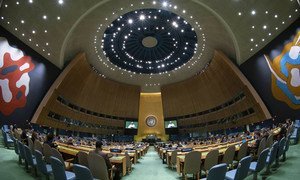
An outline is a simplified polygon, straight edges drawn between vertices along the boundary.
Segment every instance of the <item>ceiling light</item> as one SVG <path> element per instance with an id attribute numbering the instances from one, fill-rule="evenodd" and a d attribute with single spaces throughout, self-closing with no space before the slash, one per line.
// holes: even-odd
<path id="1" fill-rule="evenodd" d="M 254 27 L 256 26 L 252 26 L 252 29 L 256 28 Z"/>
<path id="2" fill-rule="evenodd" d="M 174 9 L 177 9 L 177 6 L 175 4 Z"/>
<path id="3" fill-rule="evenodd" d="M 249 40 L 252 42 L 255 40 L 252 38 Z"/>
<path id="4" fill-rule="evenodd" d="M 186 10 L 181 11 L 184 13 L 186 13 Z"/>
<path id="5" fill-rule="evenodd" d="M 17 0 L 16 4 L 19 5 L 19 2 Z"/>
<path id="6" fill-rule="evenodd" d="M 64 2 L 63 0 L 58 0 L 58 3 L 62 5 Z"/>
<path id="7" fill-rule="evenodd" d="M 43 31 L 46 33 L 47 33 L 47 30 Z"/>
<path id="8" fill-rule="evenodd" d="M 263 29 L 267 29 L 267 26 L 265 25 L 264 24 Z"/>
<path id="9" fill-rule="evenodd" d="M 156 3 L 156 1 L 153 1 L 154 6 Z"/>
<path id="10" fill-rule="evenodd" d="M 133 22 L 132 18 L 131 20 L 130 18 L 128 21 L 129 24 L 132 24 Z"/>
<path id="11" fill-rule="evenodd" d="M 32 34 L 35 34 L 37 32 L 34 30 L 32 30 Z"/>
<path id="12" fill-rule="evenodd" d="M 48 42 L 45 43 L 47 47 L 49 44 Z"/>
<path id="13" fill-rule="evenodd" d="M 145 19 L 145 15 L 141 14 L 143 15 L 140 15 L 139 19 L 140 17 L 140 20 L 144 20 Z"/>
<path id="14" fill-rule="evenodd" d="M 60 16 L 59 17 L 58 15 L 57 20 L 60 20 Z"/>
<path id="15" fill-rule="evenodd" d="M 276 14 L 273 16 L 276 18 L 279 16 Z"/>
<path id="16" fill-rule="evenodd" d="M 22 35 L 23 36 L 25 36 L 24 32 Z"/>
<path id="17" fill-rule="evenodd" d="M 251 15 L 255 15 L 256 13 L 255 9 L 254 11 L 253 9 L 251 12 Z"/>
<path id="18" fill-rule="evenodd" d="M 240 12 L 238 12 L 238 15 L 241 16 L 243 14 Z"/>
<path id="19" fill-rule="evenodd" d="M 43 15 L 43 19 L 47 19 L 47 16 L 45 15 Z"/>
<path id="20" fill-rule="evenodd" d="M 24 24 L 26 22 L 23 20 L 21 20 L 21 23 Z"/>
<path id="21" fill-rule="evenodd" d="M 167 2 L 163 2 L 162 4 L 165 8 L 168 4 Z"/>
<path id="22" fill-rule="evenodd" d="M 29 0 L 29 3 L 33 3 L 33 0 Z"/>
<path id="23" fill-rule="evenodd" d="M 265 14 L 268 14 L 268 11 L 265 11 Z"/>

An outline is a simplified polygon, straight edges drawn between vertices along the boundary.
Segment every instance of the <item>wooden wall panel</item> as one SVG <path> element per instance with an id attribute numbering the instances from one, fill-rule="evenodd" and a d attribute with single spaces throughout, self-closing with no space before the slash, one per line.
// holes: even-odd
<path id="1" fill-rule="evenodd" d="M 161 89 L 164 112 L 164 117 L 169 118 L 176 117 L 200 112 L 214 108 L 231 100 L 241 93 L 245 94 L 245 98 L 239 102 L 216 112 L 211 112 L 211 113 L 191 118 L 185 118 L 178 120 L 179 130 L 180 126 L 184 126 L 203 123 L 204 122 L 208 122 L 226 117 L 229 117 L 248 109 L 252 107 L 255 111 L 255 115 L 250 115 L 244 118 L 240 118 L 238 124 L 245 124 L 249 122 L 255 122 L 264 120 L 271 117 L 264 104 L 251 85 L 248 81 L 238 69 L 223 53 L 216 51 L 214 56 L 208 68 L 202 73 L 184 81 L 164 86 Z M 228 124 L 224 125 L 214 125 L 210 127 L 200 128 L 192 128 L 180 131 L 187 132 L 197 130 L 203 130 L 220 129 L 237 126 L 237 124 Z"/>
<path id="2" fill-rule="evenodd" d="M 102 77 L 97 74 L 88 63 L 84 54 L 79 54 L 66 68 L 62 74 L 52 86 L 39 107 L 34 119 L 32 122 L 35 123 L 46 125 L 57 128 L 72 130 L 77 129 L 77 131 L 96 133 L 102 134 L 109 133 L 124 133 L 124 118 L 129 118 L 138 119 L 140 88 L 141 87 L 119 83 Z M 63 116 L 86 123 L 91 123 L 103 126 L 110 126 L 120 128 L 117 130 L 97 129 L 66 125 L 65 123 L 57 121 L 50 117 L 48 117 L 49 112 L 53 112 L 62 116 Z M 71 103 L 82 108 L 98 113 L 119 117 L 124 117 L 121 119 L 117 119 L 100 117 L 81 112 L 71 108 L 56 99 L 60 96 L 67 100 Z"/>

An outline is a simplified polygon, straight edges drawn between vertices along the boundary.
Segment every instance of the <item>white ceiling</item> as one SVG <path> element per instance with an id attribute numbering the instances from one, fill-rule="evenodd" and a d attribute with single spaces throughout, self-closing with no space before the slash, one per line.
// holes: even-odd
<path id="1" fill-rule="evenodd" d="M 239 65 L 244 62 L 284 30 L 299 17 L 299 6 L 296 0 L 203 0 L 175 0 L 157 1 L 139 0 L 38 0 L 4 0 L 0 12 L 0 25 L 8 30 L 32 48 L 38 52 L 61 69 L 79 52 L 86 52 L 89 61 L 103 76 L 113 80 L 130 84 L 141 85 L 143 92 L 150 92 L 159 91 L 161 85 L 177 82 L 188 78 L 200 72 L 211 59 L 215 49 L 221 50 Z M 184 18 L 194 27 L 198 37 L 199 46 L 197 52 L 191 60 L 182 67 L 168 73 L 152 75 L 134 74 L 120 69 L 113 64 L 107 61 L 101 50 L 101 38 L 106 27 L 119 16 L 133 10 L 142 8 L 156 8 L 165 9 L 173 12 Z M 169 3 L 166 7 L 161 6 L 163 2 Z"/>

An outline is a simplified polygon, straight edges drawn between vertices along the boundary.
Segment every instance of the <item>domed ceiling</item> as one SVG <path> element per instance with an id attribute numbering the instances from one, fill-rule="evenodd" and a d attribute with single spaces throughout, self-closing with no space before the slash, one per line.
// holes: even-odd
<path id="1" fill-rule="evenodd" d="M 238 65 L 244 62 L 273 39 L 299 17 L 299 6 L 296 0 L 265 0 L 261 1 L 255 0 L 244 1 L 240 0 L 212 0 L 208 1 L 202 0 L 179 0 L 157 1 L 125 0 L 78 0 L 74 1 L 68 0 L 26 0 L 22 1 L 14 0 L 3 0 L 0 11 L 0 25 L 5 28 L 57 66 L 63 68 L 78 52 L 86 52 L 87 58 L 94 71 L 103 77 L 129 84 L 140 85 L 143 92 L 156 92 L 161 90 L 159 86 L 184 80 L 204 71 L 208 65 L 216 49 L 221 50 Z"/>

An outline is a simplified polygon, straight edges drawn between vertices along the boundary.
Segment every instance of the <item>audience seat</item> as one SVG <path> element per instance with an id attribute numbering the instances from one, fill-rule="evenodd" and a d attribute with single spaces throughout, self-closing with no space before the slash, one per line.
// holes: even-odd
<path id="1" fill-rule="evenodd" d="M 239 161 L 239 163 L 237 169 L 232 170 L 227 172 L 226 175 L 226 179 L 229 180 L 241 180 L 247 177 L 249 171 L 250 165 L 252 158 L 251 156 L 247 156 L 243 158 Z"/>
<path id="2" fill-rule="evenodd" d="M 53 170 L 54 180 L 75 180 L 76 178 L 75 179 L 75 175 L 74 173 L 69 171 L 65 171 L 65 169 L 64 165 L 60 160 L 55 157 L 51 156 L 50 158 L 52 170 Z"/>

